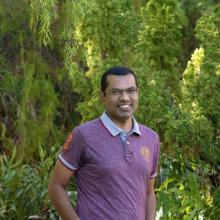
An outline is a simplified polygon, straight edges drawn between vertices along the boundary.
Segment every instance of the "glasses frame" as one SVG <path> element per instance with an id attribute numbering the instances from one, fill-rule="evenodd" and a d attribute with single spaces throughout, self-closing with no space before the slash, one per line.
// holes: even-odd
<path id="1" fill-rule="evenodd" d="M 113 89 L 104 91 L 104 93 L 108 93 L 112 96 L 119 96 L 123 95 L 123 92 L 125 91 L 127 95 L 133 95 L 138 93 L 136 92 L 140 89 L 136 88 L 130 88 L 123 90 L 119 89 Z M 132 89 L 136 90 L 133 92 L 135 93 L 130 93 L 127 91 Z M 119 94 L 112 94 L 113 91 L 117 91 L 115 90 L 119 91 Z"/>

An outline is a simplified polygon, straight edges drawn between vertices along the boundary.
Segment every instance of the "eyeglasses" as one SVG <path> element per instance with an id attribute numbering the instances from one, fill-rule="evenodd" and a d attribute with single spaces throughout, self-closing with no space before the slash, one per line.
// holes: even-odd
<path id="1" fill-rule="evenodd" d="M 139 88 L 129 88 L 124 90 L 118 89 L 114 89 L 107 91 L 103 91 L 107 93 L 108 93 L 113 96 L 118 96 L 122 95 L 125 90 L 126 94 L 131 95 L 136 94 L 138 89 Z"/>

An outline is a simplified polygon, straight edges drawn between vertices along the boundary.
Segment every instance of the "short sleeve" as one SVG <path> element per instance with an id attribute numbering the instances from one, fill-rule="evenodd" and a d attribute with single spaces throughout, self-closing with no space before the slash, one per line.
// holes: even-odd
<path id="1" fill-rule="evenodd" d="M 85 141 L 83 136 L 80 132 L 78 127 L 76 127 L 68 136 L 58 157 L 58 158 L 65 166 L 71 170 L 75 171 L 75 170 L 79 169 L 82 164 L 84 157 Z"/>
<path id="2" fill-rule="evenodd" d="M 158 165 L 159 159 L 160 149 L 160 145 L 159 138 L 157 134 L 155 134 L 156 138 L 155 136 L 155 147 L 154 156 L 153 165 L 153 169 L 151 173 L 150 179 L 152 179 L 156 177 L 157 175 Z"/>

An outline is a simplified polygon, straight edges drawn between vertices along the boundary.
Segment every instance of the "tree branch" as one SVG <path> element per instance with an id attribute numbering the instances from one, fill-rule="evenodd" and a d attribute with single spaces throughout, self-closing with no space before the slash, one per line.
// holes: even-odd
<path id="1" fill-rule="evenodd" d="M 163 63 L 162 56 L 160 56 L 161 68 L 163 70 L 164 70 Z"/>
<path id="2" fill-rule="evenodd" d="M 209 144 L 217 150 L 220 151 L 219 149 L 214 146 L 215 145 Z"/>

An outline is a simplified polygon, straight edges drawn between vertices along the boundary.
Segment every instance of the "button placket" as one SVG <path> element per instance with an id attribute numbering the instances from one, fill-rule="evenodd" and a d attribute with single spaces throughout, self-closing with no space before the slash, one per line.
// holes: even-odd
<path id="1" fill-rule="evenodd" d="M 130 145 L 130 140 L 129 142 L 130 138 L 129 135 L 126 139 L 126 157 L 133 157 L 133 153 L 132 149 Z"/>

